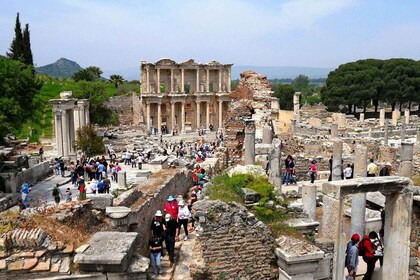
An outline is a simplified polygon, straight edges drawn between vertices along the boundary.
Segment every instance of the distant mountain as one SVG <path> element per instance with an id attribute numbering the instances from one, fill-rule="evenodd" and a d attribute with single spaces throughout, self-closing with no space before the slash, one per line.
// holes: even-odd
<path id="1" fill-rule="evenodd" d="M 69 60 L 65 58 L 61 58 L 55 62 L 54 63 L 39 67 L 35 68 L 37 74 L 41 74 L 46 75 L 57 78 L 67 78 L 71 77 L 74 73 L 79 71 L 83 69 L 80 65 L 73 61 Z"/>
<path id="2" fill-rule="evenodd" d="M 232 80 L 240 79 L 240 73 L 247 70 L 251 70 L 261 74 L 266 75 L 268 79 L 293 79 L 301 74 L 308 76 L 310 79 L 327 78 L 329 72 L 335 70 L 332 68 L 304 67 L 284 66 L 271 66 L 273 67 L 265 66 L 237 66 L 233 65 L 232 68 Z"/>

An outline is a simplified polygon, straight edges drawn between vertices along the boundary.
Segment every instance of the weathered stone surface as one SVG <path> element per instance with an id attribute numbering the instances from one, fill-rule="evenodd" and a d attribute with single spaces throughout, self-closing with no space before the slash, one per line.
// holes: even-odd
<path id="1" fill-rule="evenodd" d="M 112 206 L 113 202 L 113 196 L 110 194 L 89 194 L 88 193 L 87 198 L 91 199 L 92 203 L 92 208 L 95 209 L 104 210 L 108 207 Z"/>
<path id="2" fill-rule="evenodd" d="M 31 270 L 31 272 L 37 272 L 46 271 L 50 270 L 51 259 L 49 257 L 47 260 L 43 261 L 39 261 L 36 267 Z"/>
<path id="3" fill-rule="evenodd" d="M 260 195 L 252 189 L 242 188 L 243 194 L 244 192 L 243 198 L 246 203 L 254 203 L 259 201 L 260 199 Z"/>
<path id="4" fill-rule="evenodd" d="M 29 259 L 25 259 L 24 262 L 23 269 L 28 270 L 32 269 L 33 268 L 37 265 L 38 261 L 38 259 L 36 258 L 27 258 Z"/>
<path id="5" fill-rule="evenodd" d="M 59 273 L 63 274 L 67 274 L 70 273 L 70 265 L 71 261 L 70 257 L 64 257 L 61 262 L 59 270 Z"/>
<path id="6" fill-rule="evenodd" d="M 82 253 L 86 251 L 90 246 L 89 244 L 86 244 L 82 245 L 75 250 L 76 253 Z"/>
<path id="7" fill-rule="evenodd" d="M 74 248 L 73 244 L 67 244 L 62 252 L 65 254 L 69 254 L 73 253 L 74 249 Z"/>
<path id="8" fill-rule="evenodd" d="M 17 270 L 22 270 L 23 268 L 23 264 L 24 264 L 22 259 L 18 259 L 18 260 L 12 262 L 8 264 L 8 270 L 12 270 L 10 271 Z"/>
<path id="9" fill-rule="evenodd" d="M 106 215 L 111 218 L 116 219 L 120 219 L 126 217 L 131 213 L 131 209 L 127 207 L 122 206 L 119 206 L 115 207 L 107 207 L 106 210 Z"/>
<path id="10" fill-rule="evenodd" d="M 244 165 L 246 166 L 240 165 L 236 165 L 235 167 L 230 170 L 229 169 L 228 176 L 231 177 L 235 174 L 249 174 L 255 176 L 255 177 L 266 176 L 265 170 L 259 165 Z"/>
<path id="11" fill-rule="evenodd" d="M 1 259 L 0 262 L 0 270 L 2 270 L 6 269 L 7 264 L 6 266 L 6 260 L 5 259 Z"/>
<path id="12" fill-rule="evenodd" d="M 78 253 L 74 258 L 74 262 L 79 265 L 80 270 L 85 271 L 119 272 L 123 272 L 127 270 L 131 257 L 135 249 L 139 242 L 139 234 L 134 232 L 130 233 L 118 232 L 97 232 L 90 240 L 88 249 L 82 253 Z"/>

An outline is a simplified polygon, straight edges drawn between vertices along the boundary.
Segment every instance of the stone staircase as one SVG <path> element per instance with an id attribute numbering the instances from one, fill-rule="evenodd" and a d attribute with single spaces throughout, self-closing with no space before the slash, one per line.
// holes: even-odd
<path id="1" fill-rule="evenodd" d="M 179 241 L 175 243 L 175 261 L 174 265 L 170 266 L 169 256 L 167 251 L 164 247 L 164 252 L 165 256 L 161 259 L 162 274 L 154 277 L 152 277 L 152 279 L 163 280 L 169 280 L 173 279 L 173 276 L 177 262 L 179 256 L 179 252 L 183 241 Z M 151 265 L 147 271 L 150 276 L 154 275 L 153 274 L 153 267 L 152 269 Z"/>

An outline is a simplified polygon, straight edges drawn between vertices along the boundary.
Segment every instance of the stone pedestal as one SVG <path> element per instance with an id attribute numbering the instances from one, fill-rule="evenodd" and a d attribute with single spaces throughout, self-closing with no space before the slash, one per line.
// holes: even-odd
<path id="1" fill-rule="evenodd" d="M 385 124 L 385 108 L 381 108 L 383 109 L 380 109 L 379 122 L 379 124 L 382 128 Z"/>
<path id="2" fill-rule="evenodd" d="M 315 221 L 316 219 L 316 200 L 317 186 L 314 184 L 309 184 L 307 185 L 303 185 L 302 190 L 302 199 L 303 207 L 304 211 L 308 214 L 308 218 Z"/>
<path id="3" fill-rule="evenodd" d="M 245 160 L 244 158 L 245 165 L 250 165 L 255 164 L 255 122 L 254 120 L 248 119 L 249 120 L 245 120 L 245 137 L 244 142 L 245 156 Z"/>

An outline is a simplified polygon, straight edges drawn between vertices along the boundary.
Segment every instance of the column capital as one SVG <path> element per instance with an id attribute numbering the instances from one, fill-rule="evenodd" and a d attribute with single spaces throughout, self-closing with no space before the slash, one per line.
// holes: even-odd
<path id="1" fill-rule="evenodd" d="M 52 111 L 54 112 L 53 113 L 57 116 L 61 116 L 63 114 L 63 110 L 57 109 Z"/>

